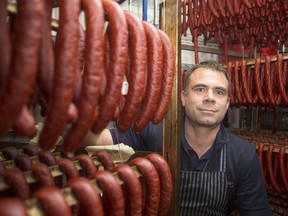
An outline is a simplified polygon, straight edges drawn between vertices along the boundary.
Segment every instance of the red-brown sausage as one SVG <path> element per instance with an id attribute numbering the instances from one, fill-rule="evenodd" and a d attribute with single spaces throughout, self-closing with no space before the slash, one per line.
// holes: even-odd
<path id="1" fill-rule="evenodd" d="M 116 108 L 121 97 L 121 90 L 122 82 L 124 78 L 125 71 L 127 67 L 128 51 L 128 37 L 127 24 L 124 12 L 120 6 L 116 2 L 108 0 L 103 0 L 102 2 L 105 10 L 108 16 L 109 24 L 109 62 L 113 62 L 109 64 L 109 68 L 107 80 L 110 80 L 106 84 L 105 93 L 100 102 L 99 114 L 98 118 L 93 125 L 92 130 L 96 134 L 102 131 L 113 118 L 114 112 Z"/>
<path id="2" fill-rule="evenodd" d="M 26 180 L 26 178 L 23 172 L 20 170 L 16 168 L 12 168 L 10 169 L 6 169 L 4 176 L 5 180 L 8 182 L 9 186 L 9 190 L 12 194 L 11 195 L 19 198 L 24 200 L 29 198 L 30 196 L 30 191 L 29 186 Z"/>
<path id="3" fill-rule="evenodd" d="M 2 153 L 6 160 L 13 160 L 19 153 L 18 149 L 16 147 L 12 146 L 9 146 L 5 147 L 1 149 Z"/>
<path id="4" fill-rule="evenodd" d="M 34 145 L 26 144 L 28 145 L 24 145 L 22 148 L 23 153 L 31 157 L 31 156 L 35 156 L 38 155 L 38 150 L 36 146 Z"/>
<path id="5" fill-rule="evenodd" d="M 0 35 L 0 57 L 1 55 L 0 62 L 0 97 L 2 94 L 2 92 L 5 88 L 7 79 L 9 72 L 10 63 L 11 59 L 11 42 L 10 29 L 7 20 L 7 1 L 5 0 L 0 0 L 0 30 L 1 28 Z"/>
<path id="6" fill-rule="evenodd" d="M 129 85 L 128 95 L 125 98 L 125 102 L 124 106 L 121 111 L 118 121 L 117 127 L 120 131 L 124 131 L 128 129 L 132 124 L 135 120 L 137 116 L 137 112 L 140 106 L 145 93 L 145 90 L 147 78 L 146 72 L 147 68 L 147 42 L 146 37 L 145 30 L 141 21 L 137 16 L 130 12 L 125 11 L 126 19 L 128 24 L 129 40 L 129 66 L 127 77 Z"/>
<path id="7" fill-rule="evenodd" d="M 17 2 L 17 20 L 15 34 L 13 41 L 13 49 L 12 53 L 13 57 L 11 60 L 11 65 L 6 87 L 0 99 L 0 137 L 3 136 L 12 125 L 19 114 L 23 105 L 24 105 L 28 102 L 34 81 L 35 81 L 38 67 L 38 54 L 40 49 L 41 35 L 41 28 L 43 24 L 44 12 L 44 3 L 40 0 L 26 1 L 25 0 Z"/>
<path id="8" fill-rule="evenodd" d="M 98 151 L 94 152 L 92 156 L 97 156 L 98 159 L 103 166 L 105 170 L 111 171 L 111 172 L 115 171 L 115 167 L 116 167 L 114 163 L 114 162 L 109 154 L 105 151 Z"/>
<path id="9" fill-rule="evenodd" d="M 233 64 L 230 60 L 227 64 L 227 71 L 230 78 L 230 82 L 231 82 L 229 95 L 230 99 L 230 104 L 233 106 L 235 102 L 234 97 L 234 92 L 235 84 L 234 86 L 235 79 L 234 81 L 234 76 L 232 76 L 232 66 Z"/>
<path id="10" fill-rule="evenodd" d="M 273 89 L 271 79 L 271 69 L 273 69 L 269 66 L 271 66 L 271 58 L 270 56 L 266 56 L 265 59 L 265 83 L 267 94 L 267 102 L 271 104 L 269 105 L 273 105 L 275 102 L 275 98 L 273 96 Z"/>
<path id="11" fill-rule="evenodd" d="M 40 162 L 41 162 L 47 165 L 48 166 L 52 166 L 57 164 L 57 162 L 55 156 L 49 151 L 39 151 L 38 155 Z"/>
<path id="12" fill-rule="evenodd" d="M 44 187 L 46 187 L 55 186 L 55 182 L 51 172 L 47 165 L 43 163 L 39 162 L 34 164 L 33 163 L 31 170 L 35 177 L 36 177 L 39 188 Z"/>
<path id="13" fill-rule="evenodd" d="M 46 0 L 48 1 L 44 1 L 45 7 L 45 13 L 44 22 L 42 28 L 42 34 L 40 55 L 39 70 L 39 71 L 37 75 L 37 79 L 40 90 L 44 97 L 46 102 L 49 102 L 51 95 L 52 91 L 54 74 L 55 60 L 54 43 L 51 36 L 51 25 L 52 17 L 51 19 L 52 14 L 53 0 Z"/>
<path id="14" fill-rule="evenodd" d="M 283 56 L 282 54 L 278 54 L 277 59 L 277 63 L 276 76 L 278 88 L 280 89 L 281 99 L 282 97 L 282 103 L 284 104 L 288 104 L 288 95 L 285 88 L 286 83 L 284 83 L 285 79 L 283 79 L 285 75 L 281 75 L 287 73 L 287 71 L 284 71 L 283 68 Z"/>
<path id="15" fill-rule="evenodd" d="M 43 187 L 36 191 L 35 195 L 34 195 L 37 199 L 42 207 L 43 207 L 44 211 L 47 216 L 72 216 L 72 213 L 70 208 L 61 190 L 55 187 Z"/>
<path id="16" fill-rule="evenodd" d="M 79 177 L 80 176 L 78 171 L 73 161 L 70 160 L 66 158 L 62 158 L 58 160 L 57 163 L 62 172 L 64 173 L 67 178 L 67 179 L 71 179 L 77 177 Z"/>
<path id="17" fill-rule="evenodd" d="M 147 73 L 148 73 L 146 90 L 143 103 L 136 119 L 133 126 L 136 132 L 142 131 L 144 128 L 152 118 L 157 108 L 161 89 L 162 72 L 163 60 L 163 48 L 160 36 L 156 28 L 151 24 L 147 22 L 143 21 L 144 26 L 147 38 L 148 52 L 148 69 Z"/>
<path id="18" fill-rule="evenodd" d="M 278 184 L 275 179 L 275 176 L 273 174 L 273 162 L 272 157 L 274 146 L 272 145 L 271 144 L 268 148 L 266 158 L 267 156 L 266 164 L 267 162 L 267 171 L 269 172 L 267 172 L 272 185 L 272 187 L 276 192 L 280 193 L 281 191 L 281 190 Z"/>
<path id="19" fill-rule="evenodd" d="M 21 154 L 17 155 L 14 159 L 14 161 L 18 168 L 22 171 L 26 171 L 31 170 L 33 164 L 31 159 L 28 155 L 24 154 Z"/>
<path id="20" fill-rule="evenodd" d="M 145 187 L 146 188 L 142 191 L 144 192 L 145 190 L 145 202 L 144 206 L 143 215 L 158 215 L 159 206 L 160 200 L 160 181 L 159 176 L 156 169 L 152 163 L 148 159 L 139 157 L 134 159 L 130 162 L 130 165 L 135 165 L 140 171 L 144 179 Z"/>
<path id="21" fill-rule="evenodd" d="M 90 179 L 92 178 L 94 174 L 97 170 L 96 166 L 93 160 L 89 155 L 85 154 L 80 154 L 76 156 L 76 160 L 78 160 L 83 169 L 85 173 L 86 178 Z"/>
<path id="22" fill-rule="evenodd" d="M 166 33 L 159 29 L 158 31 L 163 45 L 163 61 L 162 78 L 161 91 L 159 100 L 158 107 L 153 117 L 152 122 L 155 124 L 159 123 L 163 119 L 167 112 L 169 107 L 172 93 L 174 79 L 175 69 L 175 58 L 174 51 L 172 43 L 170 39 Z"/>
<path id="23" fill-rule="evenodd" d="M 103 202 L 105 215 L 110 216 L 116 216 L 114 215 L 120 216 L 124 216 L 124 207 L 125 209 L 124 197 L 123 192 L 120 185 L 112 173 L 106 170 L 101 170 L 97 172 L 95 172 L 94 177 L 95 178 L 97 183 L 103 191 L 103 196 L 105 197 L 105 201 Z M 105 202 L 106 200 L 108 203 Z"/>
<path id="24" fill-rule="evenodd" d="M 82 216 L 91 216 L 95 215 L 100 216 L 104 216 L 104 212 L 102 202 L 98 192 L 95 187 L 88 179 L 79 177 L 81 178 L 75 178 L 71 179 L 67 182 L 67 186 L 72 188 L 72 192 L 76 195 L 78 201 L 78 205 L 79 209 L 78 210 L 77 215 Z"/>
<path id="25" fill-rule="evenodd" d="M 260 63 L 261 65 L 261 60 L 260 58 L 256 58 L 255 62 L 254 71 L 254 84 L 255 84 L 258 97 L 259 101 L 257 101 L 261 104 L 265 104 L 265 99 L 262 91 L 261 82 L 261 72 L 260 67 L 261 67 Z"/>
<path id="26" fill-rule="evenodd" d="M 243 89 L 246 99 L 248 103 L 248 104 L 252 105 L 253 101 L 252 102 L 251 89 L 249 89 L 248 85 L 248 81 L 246 71 L 246 60 L 244 59 L 242 59 L 241 64 L 241 78 Z"/>
<path id="27" fill-rule="evenodd" d="M 142 189 L 141 184 L 136 174 L 132 169 L 131 167 L 126 164 L 122 164 L 118 166 L 117 165 L 116 169 L 121 179 L 124 183 L 124 185 L 122 185 L 124 191 L 125 199 L 125 215 L 129 216 L 133 216 L 142 215 L 143 208 L 142 193 Z"/>
<path id="28" fill-rule="evenodd" d="M 15 198 L 9 197 L 5 197 L 7 198 L 2 198 L 0 201 L 0 215 L 3 216 L 28 216 L 28 212 L 27 212 L 25 204 L 22 200 Z"/>
<path id="29" fill-rule="evenodd" d="M 75 75 L 78 68 L 77 56 L 78 52 L 79 26 L 78 18 L 80 11 L 80 0 L 61 0 L 59 3 L 60 13 L 59 26 L 56 41 L 56 57 L 52 96 L 49 105 L 48 113 L 45 122 L 43 129 L 39 138 L 39 146 L 44 150 L 49 150 L 55 145 L 58 138 L 68 121 L 68 115 L 67 111 L 73 99 L 73 91 Z"/>
<path id="30" fill-rule="evenodd" d="M 235 61 L 234 66 L 234 72 L 235 93 L 236 99 L 237 97 L 236 102 L 237 104 L 241 104 L 243 102 L 242 99 L 242 95 L 240 89 L 239 71 L 239 61 Z"/>
<path id="31" fill-rule="evenodd" d="M 279 169 L 280 177 L 282 182 L 283 188 L 284 188 L 287 193 L 288 191 L 288 182 L 287 180 L 288 176 L 287 165 L 288 161 L 285 165 L 285 146 L 281 146 L 279 149 Z"/>
<path id="32" fill-rule="evenodd" d="M 99 100 L 101 89 L 102 76 L 105 74 L 104 49 L 104 11 L 101 0 L 91 1 L 87 0 L 82 1 L 85 14 L 87 28 L 85 41 L 86 45 L 85 50 L 85 65 L 83 78 L 83 82 L 80 101 L 79 110 L 79 117 L 77 121 L 69 130 L 64 139 L 63 149 L 68 152 L 73 151 L 78 148 L 88 131 L 91 127 L 94 121 L 95 113 Z"/>
<path id="33" fill-rule="evenodd" d="M 262 172 L 262 174 L 264 182 L 265 187 L 268 191 L 269 188 L 265 174 L 264 165 L 265 167 L 263 160 L 263 151 L 264 145 L 263 143 L 259 143 L 258 146 L 257 152 L 259 159 Z"/>
<path id="34" fill-rule="evenodd" d="M 155 153 L 151 153 L 144 157 L 146 158 L 152 162 L 156 169 L 160 178 L 161 184 L 161 191 L 159 209 L 158 215 L 161 216 L 159 215 L 165 216 L 167 213 L 169 209 L 170 204 L 172 195 L 172 188 L 173 190 L 172 181 L 172 176 L 170 168 L 166 160 L 160 155 Z"/>

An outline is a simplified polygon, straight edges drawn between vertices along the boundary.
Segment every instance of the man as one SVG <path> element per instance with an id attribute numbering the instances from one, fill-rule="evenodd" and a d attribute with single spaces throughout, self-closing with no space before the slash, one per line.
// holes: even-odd
<path id="1" fill-rule="evenodd" d="M 227 74 L 226 69 L 214 62 L 206 61 L 195 66 L 185 73 L 184 89 L 181 93 L 181 101 L 185 111 L 181 122 L 181 176 L 180 199 L 181 215 L 228 215 L 234 209 L 234 201 L 236 201 L 242 216 L 265 216 L 271 215 L 258 157 L 256 153 L 255 146 L 229 132 L 223 125 L 222 122 L 229 106 L 229 98 L 230 82 Z M 110 144 L 122 142 L 137 150 L 162 151 L 162 124 L 154 125 L 151 123 L 140 133 L 135 133 L 132 128 L 124 133 L 119 133 L 115 128 L 110 130 L 106 129 L 96 139 L 92 136 L 85 141 L 91 144 Z"/>

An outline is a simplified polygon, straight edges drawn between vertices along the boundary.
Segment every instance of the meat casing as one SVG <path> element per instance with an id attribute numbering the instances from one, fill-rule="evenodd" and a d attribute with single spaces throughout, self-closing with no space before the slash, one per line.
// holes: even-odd
<path id="1" fill-rule="evenodd" d="M 111 172 L 115 171 L 115 167 L 116 167 L 114 163 L 114 162 L 109 154 L 105 151 L 98 151 L 94 152 L 92 156 L 97 156 L 98 159 L 103 166 L 105 170 L 111 171 Z"/>
<path id="2" fill-rule="evenodd" d="M 19 114 L 23 105 L 28 102 L 34 81 L 35 81 L 38 68 L 39 55 L 41 39 L 41 31 L 44 19 L 44 3 L 40 0 L 25 0 L 17 2 L 17 19 L 12 51 L 11 65 L 6 87 L 1 96 L 0 101 L 1 106 L 0 107 L 0 137 L 3 136 L 12 125 Z"/>
<path id="3" fill-rule="evenodd" d="M 66 158 L 62 158 L 58 160 L 57 163 L 59 167 L 65 175 L 66 175 L 67 179 L 73 179 L 71 178 L 79 177 L 79 173 L 73 161 L 70 160 Z"/>
<path id="4" fill-rule="evenodd" d="M 142 214 L 143 206 L 142 195 L 142 191 L 141 184 L 137 176 L 130 166 L 129 166 L 125 164 L 122 164 L 118 166 L 117 165 L 116 169 L 121 179 L 124 183 L 123 187 L 125 192 L 128 194 L 124 193 L 125 197 L 125 215 L 130 216 L 137 216 L 137 215 L 141 216 Z"/>
<path id="5" fill-rule="evenodd" d="M 72 213 L 70 208 L 61 190 L 55 187 L 44 187 L 35 192 L 35 196 L 40 203 L 44 210 L 46 216 L 72 216 Z"/>
<path id="6" fill-rule="evenodd" d="M 172 176 L 170 168 L 168 164 L 164 158 L 160 155 L 159 154 L 151 153 L 146 156 L 147 159 L 150 160 L 155 167 L 159 175 L 161 184 L 161 191 L 159 209 L 158 216 L 165 216 L 167 213 L 169 209 L 170 204 L 172 195 L 172 188 L 173 190 L 172 181 Z"/>
<path id="7" fill-rule="evenodd" d="M 121 88 L 127 66 L 128 52 L 128 37 L 127 24 L 124 12 L 119 4 L 113 1 L 109 0 L 103 0 L 102 2 L 105 10 L 108 16 L 109 24 L 109 62 L 111 62 L 109 65 L 108 78 L 106 79 L 110 81 L 106 83 L 105 93 L 103 97 L 101 98 L 98 118 L 93 125 L 92 130 L 94 133 L 98 133 L 102 131 L 113 118 L 115 110 L 121 97 Z"/>
<path id="8" fill-rule="evenodd" d="M 129 47 L 130 65 L 129 72 L 127 76 L 129 87 L 128 93 L 125 99 L 125 103 L 123 109 L 121 110 L 117 127 L 120 131 L 124 131 L 128 129 L 136 119 L 137 115 L 138 108 L 140 107 L 142 100 L 144 96 L 147 78 L 146 72 L 147 70 L 147 42 L 146 37 L 145 30 L 142 23 L 140 19 L 131 12 L 125 11 L 125 14 L 128 26 L 129 38 Z"/>
<path id="9" fill-rule="evenodd" d="M 133 126 L 136 132 L 138 132 L 144 129 L 144 128 L 152 118 L 157 108 L 161 89 L 162 72 L 163 60 L 163 51 L 162 42 L 159 34 L 156 28 L 151 24 L 147 22 L 143 21 L 144 26 L 147 38 L 148 52 L 148 71 L 146 91 L 142 105 Z"/>
<path id="10" fill-rule="evenodd" d="M 95 177 L 96 181 L 100 186 L 103 191 L 104 195 L 103 195 L 105 199 L 104 203 L 107 208 L 104 207 L 105 215 L 110 216 L 116 216 L 114 215 L 120 216 L 124 216 L 124 204 L 125 206 L 123 192 L 120 185 L 112 173 L 106 170 L 99 170 L 101 171 L 97 171 L 94 175 L 94 179 Z M 106 200 L 109 203 L 105 203 Z"/>
<path id="11" fill-rule="evenodd" d="M 42 149 L 47 150 L 51 149 L 55 145 L 58 138 L 68 121 L 68 115 L 67 111 L 73 98 L 73 93 L 74 81 L 78 67 L 78 63 L 77 59 L 78 53 L 79 25 L 78 18 L 80 11 L 80 0 L 60 0 L 59 2 L 60 14 L 59 25 L 56 42 L 56 53 L 55 72 L 53 84 L 53 88 L 51 100 L 49 106 L 47 117 L 45 121 L 43 129 L 39 138 L 39 145 Z"/>
<path id="12" fill-rule="evenodd" d="M 67 186 L 70 187 L 75 194 L 77 198 L 79 207 L 77 215 L 86 216 L 91 216 L 95 215 L 100 216 L 104 216 L 104 212 L 101 199 L 95 187 L 88 179 L 84 178 L 72 178 L 74 179 L 70 179 L 67 183 Z"/>
<path id="13" fill-rule="evenodd" d="M 50 170 L 47 165 L 39 162 L 34 164 L 33 165 L 31 169 L 31 170 L 37 179 L 37 180 L 39 187 L 46 187 L 55 186 L 55 184 L 54 179 Z"/>
<path id="14" fill-rule="evenodd" d="M 163 46 L 163 62 L 162 75 L 162 79 L 161 90 L 159 100 L 158 107 L 153 117 L 152 122 L 155 124 L 159 123 L 163 119 L 167 112 L 169 107 L 172 93 L 174 79 L 175 69 L 175 56 L 173 47 L 172 43 L 170 39 L 166 33 L 159 29 L 158 30 Z"/>
<path id="15" fill-rule="evenodd" d="M 28 216 L 28 213 L 26 209 L 25 203 L 19 199 L 10 197 L 8 198 L 2 198 L 0 201 L 0 215 L 5 216 Z"/>
<path id="16" fill-rule="evenodd" d="M 85 172 L 85 176 L 89 179 L 91 179 L 96 171 L 97 171 L 96 166 L 93 160 L 89 155 L 84 154 L 80 154 L 76 156 L 76 160 L 78 160 L 80 164 L 83 168 Z"/>
<path id="17" fill-rule="evenodd" d="M 130 165 L 133 165 L 137 167 L 140 171 L 144 179 L 145 187 L 143 191 L 144 194 L 145 192 L 145 197 L 144 204 L 143 215 L 148 216 L 158 215 L 159 206 L 160 202 L 160 181 L 158 173 L 156 169 L 152 163 L 148 159 L 139 157 L 134 159 L 130 162 Z"/>
<path id="18" fill-rule="evenodd" d="M 73 124 L 66 135 L 64 140 L 63 149 L 68 152 L 73 151 L 80 145 L 89 129 L 90 129 L 95 119 L 94 117 L 97 105 L 98 105 L 101 89 L 102 76 L 105 74 L 104 51 L 104 10 L 102 5 L 101 0 L 95 0 L 93 1 L 87 0 L 82 1 L 85 17 L 87 27 L 85 42 L 85 66 L 84 71 L 82 88 L 80 100 L 79 111 L 79 117 L 75 124 Z"/>

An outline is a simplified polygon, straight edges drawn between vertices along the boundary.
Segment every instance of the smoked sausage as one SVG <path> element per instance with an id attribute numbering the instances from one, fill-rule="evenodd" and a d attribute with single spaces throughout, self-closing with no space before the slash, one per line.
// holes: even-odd
<path id="1" fill-rule="evenodd" d="M 46 164 L 39 162 L 34 164 L 33 163 L 31 170 L 35 177 L 36 177 L 39 188 L 44 187 L 46 187 L 55 186 L 55 182 L 53 178 L 52 174 L 50 170 Z"/>
<path id="2" fill-rule="evenodd" d="M 115 166 L 114 162 L 109 154 L 105 151 L 97 151 L 95 152 L 94 152 L 92 156 L 97 156 L 98 159 L 103 166 L 105 170 L 111 171 L 112 172 L 114 171 L 116 166 Z"/>
<path id="3" fill-rule="evenodd" d="M 95 112 L 99 101 L 101 90 L 101 86 L 102 78 L 105 73 L 104 50 L 104 14 L 104 10 L 102 5 L 101 0 L 95 0 L 93 1 L 87 0 L 82 1 L 85 17 L 87 27 L 85 42 L 85 65 L 83 79 L 83 83 L 81 93 L 79 108 L 79 118 L 72 126 L 68 131 L 64 139 L 63 149 L 68 152 L 76 150 L 79 146 L 85 137 L 88 131 L 91 127 L 94 122 L 95 118 Z"/>
<path id="4" fill-rule="evenodd" d="M 164 158 L 160 155 L 155 153 L 151 153 L 144 157 L 151 161 L 154 166 L 156 169 L 160 178 L 161 186 L 161 191 L 159 209 L 158 215 L 161 216 L 165 216 L 167 213 L 169 209 L 170 204 L 172 195 L 172 188 L 173 190 L 172 181 L 172 176 L 170 168 L 168 164 Z"/>
<path id="5" fill-rule="evenodd" d="M 39 55 L 41 39 L 41 30 L 44 18 L 44 4 L 42 0 L 23 0 L 18 2 L 17 3 L 17 16 L 15 34 L 13 38 L 13 43 L 11 65 L 9 75 L 7 78 L 7 84 L 0 98 L 0 137 L 4 135 L 7 131 L 11 127 L 21 111 L 22 106 L 28 102 L 30 94 L 32 91 L 32 87 L 37 75 L 38 67 Z"/>
<path id="6" fill-rule="evenodd" d="M 146 90 L 143 102 L 133 126 L 136 132 L 141 132 L 152 118 L 157 108 L 161 89 L 162 72 L 163 60 L 163 47 L 161 39 L 159 34 L 156 28 L 151 24 L 142 20 L 145 30 L 147 39 L 148 53 L 148 60 L 147 83 Z"/>
<path id="7" fill-rule="evenodd" d="M 106 170 L 101 170 L 96 172 L 95 171 L 94 177 L 96 180 L 96 182 L 100 187 L 103 191 L 103 196 L 104 200 L 103 202 L 105 215 L 110 216 L 116 216 L 114 215 L 120 216 L 124 216 L 124 206 L 125 208 L 124 197 L 123 192 L 120 185 L 112 173 Z"/>
<path id="8" fill-rule="evenodd" d="M 90 179 L 92 178 L 94 174 L 97 170 L 96 166 L 93 160 L 89 155 L 85 154 L 80 154 L 76 156 L 76 160 L 78 160 L 83 169 L 85 173 L 86 178 Z"/>
<path id="9" fill-rule="evenodd" d="M 167 112 L 169 107 L 172 93 L 174 79 L 175 69 L 175 58 L 174 51 L 172 43 L 170 39 L 166 33 L 159 29 L 158 30 L 162 42 L 163 48 L 163 60 L 162 77 L 161 90 L 159 100 L 158 107 L 153 117 L 152 122 L 155 124 L 159 123 L 163 119 Z"/>
<path id="10" fill-rule="evenodd" d="M 32 166 L 32 164 L 33 164 L 31 159 L 28 155 L 24 154 L 21 154 L 17 155 L 14 159 L 14 161 L 18 168 L 22 171 L 26 171 L 31 170 Z"/>
<path id="11" fill-rule="evenodd" d="M 147 69 L 147 42 L 146 37 L 145 30 L 141 21 L 137 16 L 130 12 L 126 11 L 125 10 L 125 14 L 128 25 L 129 41 L 129 67 L 127 77 L 129 85 L 128 95 L 125 98 L 125 102 L 124 106 L 120 112 L 117 126 L 118 130 L 123 132 L 129 128 L 135 120 L 137 116 L 137 112 L 140 106 L 145 93 L 145 90 L 147 77 L 146 73 Z"/>
<path id="12" fill-rule="evenodd" d="M 144 178 L 144 187 L 142 186 L 143 193 L 145 193 L 143 215 L 158 215 L 159 206 L 160 202 L 160 181 L 159 176 L 156 169 L 152 163 L 148 159 L 139 157 L 132 160 L 129 164 L 132 165 L 136 166 L 140 171 L 142 175 L 142 178 Z"/>
<path id="13" fill-rule="evenodd" d="M 80 178 L 75 178 L 71 179 L 67 182 L 67 186 L 70 187 L 77 198 L 78 202 L 78 206 L 77 215 L 82 216 L 91 216 L 95 215 L 100 216 L 104 216 L 104 212 L 102 202 L 98 192 L 93 184 L 89 180 L 85 178 L 79 177 Z"/>
<path id="14" fill-rule="evenodd" d="M 28 212 L 27 212 L 25 204 L 22 200 L 16 198 L 8 197 L 6 198 L 2 198 L 0 201 L 0 215 L 3 216 L 28 216 Z"/>
<path id="15" fill-rule="evenodd" d="M 142 214 L 143 209 L 142 192 L 141 184 L 137 176 L 130 166 L 126 164 L 122 164 L 118 166 L 117 165 L 116 170 L 120 178 L 124 183 L 122 186 L 124 191 L 125 201 L 125 215 L 130 216 L 137 216 L 137 215 L 141 216 Z"/>
<path id="16" fill-rule="evenodd" d="M 55 156 L 49 151 L 39 151 L 38 155 L 40 162 L 41 162 L 47 165 L 48 166 L 53 166 L 57 164 L 57 162 Z"/>
<path id="17" fill-rule="evenodd" d="M 80 0 L 60 0 L 59 3 L 60 13 L 59 26 L 56 39 L 55 73 L 54 75 L 52 96 L 50 101 L 47 115 L 44 126 L 39 138 L 39 147 L 44 150 L 49 150 L 55 145 L 58 138 L 68 121 L 68 110 L 73 98 L 73 90 L 76 71 L 78 68 L 77 56 L 78 52 L 79 26 L 78 18 L 80 11 Z"/>
<path id="18" fill-rule="evenodd" d="M 127 66 L 128 52 L 128 38 L 127 23 L 124 12 L 119 4 L 113 1 L 109 0 L 102 0 L 105 12 L 107 13 L 109 24 L 109 63 L 110 61 L 107 80 L 110 81 L 106 83 L 105 92 L 103 96 L 100 101 L 99 114 L 98 119 L 94 123 L 92 127 L 92 131 L 97 134 L 102 131 L 113 118 L 114 112 L 120 100 L 121 96 L 121 88 Z"/>
<path id="19" fill-rule="evenodd" d="M 70 208 L 61 190 L 55 187 L 43 187 L 36 191 L 34 197 L 38 200 L 40 204 L 43 208 L 46 215 L 49 216 L 72 216 L 72 213 Z"/>
<path id="20" fill-rule="evenodd" d="M 66 158 L 62 158 L 58 160 L 57 163 L 62 172 L 64 173 L 67 178 L 67 179 L 71 179 L 77 177 L 79 177 L 79 173 L 73 161 L 70 160 Z"/>

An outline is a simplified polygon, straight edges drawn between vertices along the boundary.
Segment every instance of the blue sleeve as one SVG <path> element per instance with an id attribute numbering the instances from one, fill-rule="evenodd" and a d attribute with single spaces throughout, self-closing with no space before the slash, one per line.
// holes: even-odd
<path id="1" fill-rule="evenodd" d="M 131 128 L 124 132 L 120 132 L 115 128 L 111 128 L 109 129 L 112 136 L 113 142 L 115 144 L 119 143 L 123 143 L 131 147 L 136 151 L 147 151 L 160 152 L 162 151 L 163 131 L 163 125 L 162 123 L 156 124 L 149 122 L 150 123 L 146 126 L 144 130 L 140 132 L 136 132 Z"/>
<path id="2" fill-rule="evenodd" d="M 257 215 L 266 216 L 271 216 L 271 209 L 270 209 L 266 190 L 264 184 L 262 173 L 260 166 L 259 158 L 255 152 L 250 165 L 246 171 L 240 175 L 242 179 L 239 179 L 239 184 L 238 188 L 236 192 L 236 198 L 239 208 L 241 216 L 259 216 Z"/>

